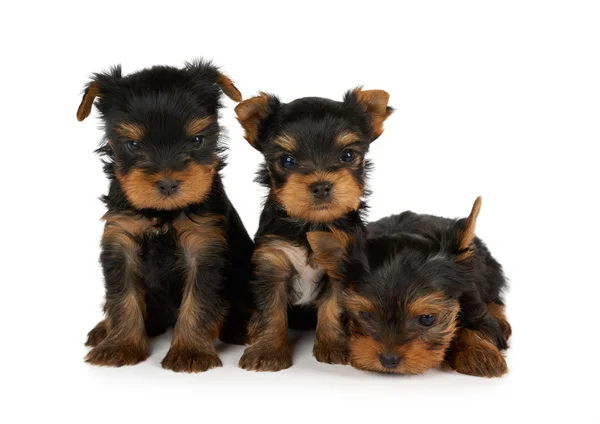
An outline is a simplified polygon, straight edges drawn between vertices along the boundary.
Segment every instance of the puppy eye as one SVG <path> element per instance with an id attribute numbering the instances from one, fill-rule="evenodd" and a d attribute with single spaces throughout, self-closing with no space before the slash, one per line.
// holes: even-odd
<path id="1" fill-rule="evenodd" d="M 202 144 L 203 140 L 204 142 L 204 137 L 201 135 L 199 134 L 194 136 L 193 141 L 198 144 Z"/>
<path id="2" fill-rule="evenodd" d="M 366 311 L 360 311 L 359 313 L 360 317 L 366 320 L 371 318 L 372 316 L 372 314 L 370 312 Z"/>
<path id="3" fill-rule="evenodd" d="M 292 167 L 297 165 L 297 161 L 296 160 L 293 156 L 289 155 L 285 154 L 287 155 L 283 155 L 280 159 L 280 163 L 281 165 L 284 169 L 288 169 Z"/>
<path id="4" fill-rule="evenodd" d="M 136 151 L 139 149 L 139 145 L 138 142 L 133 141 L 129 141 L 127 144 L 127 148 L 131 151 Z"/>
<path id="5" fill-rule="evenodd" d="M 428 327 L 432 326 L 435 322 L 436 320 L 436 316 L 434 315 L 421 315 L 418 317 L 418 321 L 421 326 Z"/>
<path id="6" fill-rule="evenodd" d="M 340 157 L 340 160 L 343 162 L 348 163 L 352 162 L 355 158 L 355 152 L 350 149 L 345 149 Z"/>

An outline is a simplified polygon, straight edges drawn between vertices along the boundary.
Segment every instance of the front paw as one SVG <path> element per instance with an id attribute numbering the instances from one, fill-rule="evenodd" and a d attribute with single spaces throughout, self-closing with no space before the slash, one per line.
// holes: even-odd
<path id="1" fill-rule="evenodd" d="M 177 372 L 183 372 L 194 373 L 203 372 L 216 367 L 221 367 L 222 363 L 217 354 L 213 352 L 208 352 L 193 348 L 179 347 L 171 347 L 161 364 L 163 368 Z"/>
<path id="2" fill-rule="evenodd" d="M 94 347 L 101 343 L 107 336 L 108 332 L 107 330 L 105 321 L 103 320 L 98 323 L 93 329 L 88 332 L 87 339 L 85 345 L 90 347 Z"/>
<path id="3" fill-rule="evenodd" d="M 459 373 L 476 376 L 489 377 L 500 377 L 508 372 L 508 368 L 505 359 L 497 347 L 490 343 L 473 346 L 467 346 L 462 350 L 455 352 L 454 357 L 450 365 Z"/>
<path id="4" fill-rule="evenodd" d="M 112 341 L 108 339 L 104 339 L 86 355 L 85 361 L 94 365 L 120 367 L 126 365 L 134 365 L 147 359 L 149 355 L 149 351 L 146 343 L 136 343 L 129 341 Z"/>
<path id="5" fill-rule="evenodd" d="M 324 363 L 333 364 L 341 364 L 345 365 L 349 363 L 349 354 L 348 350 L 345 345 L 333 344 L 329 344 L 321 342 L 315 342 L 313 349 L 313 355 L 317 361 Z"/>
<path id="6" fill-rule="evenodd" d="M 250 371 L 279 371 L 291 367 L 292 363 L 291 355 L 287 348 L 275 350 L 269 347 L 257 346 L 251 346 L 246 349 L 239 362 L 239 366 L 244 369 Z"/>

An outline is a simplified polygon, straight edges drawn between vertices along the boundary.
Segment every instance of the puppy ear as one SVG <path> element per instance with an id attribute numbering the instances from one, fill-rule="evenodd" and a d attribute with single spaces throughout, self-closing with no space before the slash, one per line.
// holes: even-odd
<path id="1" fill-rule="evenodd" d="M 91 112 L 94 101 L 96 97 L 102 97 L 98 87 L 98 83 L 95 81 L 91 81 L 86 88 L 84 92 L 83 97 L 77 111 L 77 118 L 80 122 L 87 118 Z"/>
<path id="2" fill-rule="evenodd" d="M 259 96 L 253 97 L 241 102 L 235 107 L 235 111 L 238 121 L 244 129 L 245 133 L 244 137 L 253 147 L 260 151 L 261 151 L 259 140 L 259 131 L 262 122 L 267 119 L 270 114 L 270 105 L 273 101 L 278 102 L 276 97 L 261 92 Z"/>
<path id="3" fill-rule="evenodd" d="M 313 251 L 316 262 L 325 269 L 329 276 L 338 279 L 342 279 L 339 270 L 342 263 L 347 255 L 347 249 L 351 239 L 346 233 L 338 230 L 331 231 L 333 232 L 313 231 L 307 233 L 307 239 L 310 246 Z"/>
<path id="4" fill-rule="evenodd" d="M 92 74 L 92 79 L 86 88 L 81 102 L 77 111 L 77 117 L 78 121 L 82 121 L 89 116 L 96 97 L 103 98 L 112 92 L 119 90 L 119 82 L 122 77 L 122 72 L 121 65 L 116 65 L 111 67 L 109 71 L 105 72 Z"/>
<path id="5" fill-rule="evenodd" d="M 228 96 L 232 100 L 238 103 L 242 101 L 242 95 L 233 82 L 230 78 L 223 74 L 219 72 L 217 76 L 216 82 L 221 88 L 224 94 Z"/>
<path id="6" fill-rule="evenodd" d="M 188 72 L 188 74 L 192 80 L 204 83 L 208 82 L 213 83 L 219 86 L 224 94 L 234 101 L 239 103 L 242 99 L 242 95 L 229 77 L 220 72 L 219 68 L 209 60 L 198 58 L 189 62 L 185 62 L 185 66 L 184 70 Z"/>
<path id="7" fill-rule="evenodd" d="M 369 114 L 371 123 L 371 130 L 374 140 L 380 136 L 384 130 L 384 121 L 393 113 L 393 108 L 388 106 L 388 103 L 390 95 L 384 90 L 362 90 L 361 86 L 348 93 L 347 97 L 353 98 L 362 109 Z"/>
<path id="8" fill-rule="evenodd" d="M 482 199 L 480 195 L 474 203 L 470 214 L 466 220 L 463 227 L 458 230 L 457 242 L 459 254 L 456 260 L 461 261 L 472 256 L 473 252 L 472 248 L 472 244 L 475 238 L 475 233 L 476 221 L 481 208 Z M 462 219 L 460 223 L 464 222 Z"/>

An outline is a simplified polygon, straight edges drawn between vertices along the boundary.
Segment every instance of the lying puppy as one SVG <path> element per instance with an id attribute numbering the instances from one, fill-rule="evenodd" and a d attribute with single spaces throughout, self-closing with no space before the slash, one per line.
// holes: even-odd
<path id="1" fill-rule="evenodd" d="M 209 62 L 199 61 L 180 68 L 157 66 L 123 77 L 119 66 L 110 72 L 95 74 L 87 87 L 77 114 L 78 121 L 83 121 L 90 113 L 94 100 L 103 120 L 105 135 L 104 142 L 98 151 L 106 160 L 104 170 L 110 181 L 109 193 L 102 198 L 107 207 L 101 254 L 106 289 L 105 318 L 89 333 L 86 345 L 93 347 L 86 357 L 87 362 L 97 365 L 118 366 L 136 364 L 149 356 L 148 338 L 162 333 L 174 325 L 171 348 L 162 362 L 162 367 L 175 371 L 199 372 L 221 365 L 213 344 L 228 314 L 228 309 L 244 315 L 238 297 L 247 285 L 251 273 L 250 262 L 253 245 L 237 213 L 227 197 L 219 173 L 224 165 L 218 120 L 221 92 L 239 103 L 241 95 L 230 79 Z M 243 340 L 244 325 L 234 316 L 223 329 L 222 338 Z"/>
<path id="2" fill-rule="evenodd" d="M 482 241 L 475 236 L 475 224 L 482 200 L 478 197 L 468 218 L 456 220 L 407 212 L 382 219 L 368 225 L 368 240 L 341 238 L 327 232 L 310 232 L 307 236 L 317 262 L 327 269 L 328 274 L 343 285 L 342 304 L 348 327 L 351 365 L 358 369 L 399 374 L 418 374 L 445 361 L 459 373 L 479 376 L 498 377 L 508 372 L 501 350 L 507 349 L 511 328 L 505 316 L 502 295 L 506 282 L 500 265 L 492 256 Z"/>
<path id="3" fill-rule="evenodd" d="M 363 205 L 360 198 L 365 194 L 365 183 L 367 164 L 365 158 L 371 142 L 382 134 L 384 121 L 393 111 L 387 106 L 389 95 L 381 90 L 364 91 L 360 88 L 348 92 L 342 102 L 319 98 L 304 98 L 285 104 L 275 97 L 264 93 L 241 103 L 236 107 L 238 119 L 244 129 L 247 141 L 264 155 L 265 161 L 259 173 L 258 181 L 269 189 L 255 239 L 256 249 L 253 259 L 254 277 L 251 287 L 256 310 L 249 327 L 250 346 L 245 350 L 239 365 L 246 370 L 277 371 L 291 366 L 291 357 L 288 344 L 288 304 L 299 306 L 316 306 L 318 320 L 313 354 L 320 362 L 343 363 L 347 362 L 347 348 L 339 316 L 337 284 L 329 282 L 323 269 L 315 261 L 306 239 L 306 231 L 324 230 L 350 234 L 365 231 L 360 214 Z"/>

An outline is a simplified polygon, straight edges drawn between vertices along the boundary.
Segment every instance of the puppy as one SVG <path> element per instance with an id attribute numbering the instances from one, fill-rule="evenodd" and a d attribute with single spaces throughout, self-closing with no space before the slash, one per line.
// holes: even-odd
<path id="1" fill-rule="evenodd" d="M 288 305 L 317 308 L 316 341 L 312 352 L 318 361 L 330 363 L 346 363 L 347 350 L 339 316 L 337 284 L 330 283 L 322 267 L 316 263 L 306 240 L 306 232 L 311 230 L 332 231 L 343 234 L 364 231 L 360 212 L 364 207 L 361 198 L 365 193 L 365 181 L 368 165 L 365 159 L 370 144 L 382 134 L 384 121 L 393 111 L 388 105 L 389 94 L 381 90 L 364 90 L 358 88 L 347 93 L 342 102 L 321 98 L 301 98 L 286 104 L 273 95 L 264 94 L 244 101 L 236 107 L 237 118 L 245 131 L 245 137 L 250 144 L 264 155 L 264 161 L 256 180 L 269 189 L 255 239 L 256 249 L 252 261 L 255 276 L 250 286 L 256 309 L 249 327 L 250 344 L 241 358 L 240 365 L 244 370 L 277 371 L 291 366 L 291 357 L 288 345 Z"/>
<path id="2" fill-rule="evenodd" d="M 506 282 L 500 265 L 492 256 L 482 241 L 475 236 L 475 223 L 482 202 L 478 197 L 468 218 L 456 220 L 407 212 L 382 219 L 368 225 L 368 239 L 337 238 L 334 234 L 322 232 L 308 232 L 308 239 L 317 261 L 336 279 L 343 285 L 342 301 L 349 334 L 350 362 L 357 369 L 398 374 L 418 374 L 445 361 L 459 373 L 497 378 L 507 372 L 507 366 L 501 351 L 507 349 L 511 328 L 505 316 L 502 295 Z"/>
<path id="3" fill-rule="evenodd" d="M 148 338 L 162 333 L 174 325 L 171 348 L 162 362 L 162 367 L 175 371 L 199 372 L 221 365 L 212 342 L 223 327 L 222 338 L 243 341 L 244 324 L 240 324 L 236 315 L 223 326 L 228 310 L 239 315 L 246 313 L 239 306 L 238 296 L 244 291 L 251 274 L 250 261 L 253 245 L 237 213 L 225 193 L 220 174 L 224 162 L 218 117 L 222 92 L 238 103 L 242 96 L 230 79 L 209 62 L 197 61 L 180 69 L 158 65 L 123 77 L 120 66 L 106 73 L 95 73 L 86 89 L 77 113 L 78 120 L 82 122 L 90 113 L 94 100 L 102 118 L 105 136 L 98 153 L 105 158 L 104 170 L 110 181 L 109 193 L 102 198 L 107 208 L 100 258 L 105 280 L 106 300 L 104 307 L 105 318 L 88 335 L 86 345 L 93 347 L 85 361 L 95 365 L 118 366 L 136 364 L 149 356 Z"/>

